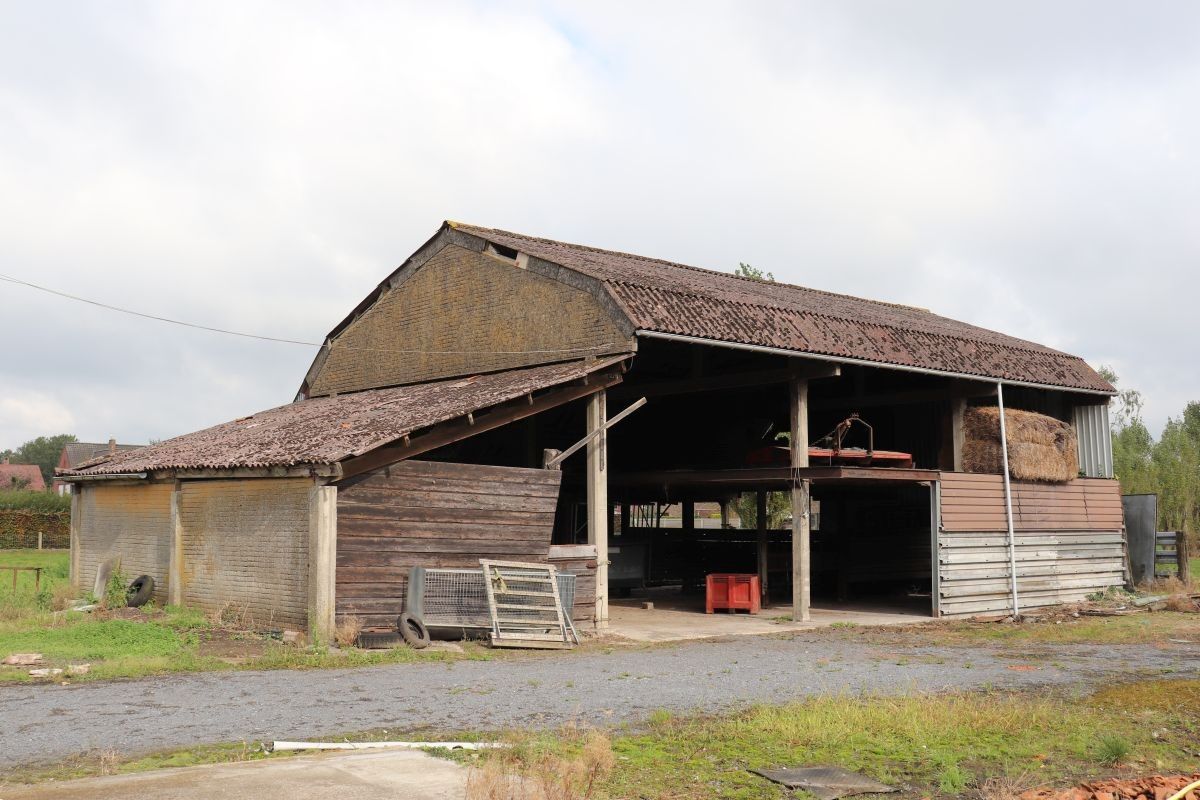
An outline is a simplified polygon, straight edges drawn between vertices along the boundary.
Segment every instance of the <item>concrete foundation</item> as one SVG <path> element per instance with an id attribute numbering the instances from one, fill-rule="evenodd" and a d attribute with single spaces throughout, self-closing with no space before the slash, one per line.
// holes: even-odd
<path id="1" fill-rule="evenodd" d="M 642 608 L 647 598 L 614 599 L 610 603 L 610 625 L 607 634 L 641 642 L 666 642 L 740 635 L 760 635 L 812 629 L 838 624 L 877 625 L 897 625 L 927 622 L 932 619 L 927 610 L 928 598 L 918 598 L 909 603 L 814 604 L 810 610 L 810 621 L 797 623 L 791 621 L 792 607 L 790 603 L 765 604 L 758 615 L 719 611 L 711 615 L 704 613 L 704 597 L 669 594 L 653 596 L 653 609 Z"/>
<path id="2" fill-rule="evenodd" d="M 4 787 L 3 800 L 126 800 L 137 797 L 164 800 L 340 800 L 461 800 L 465 793 L 467 770 L 455 763 L 410 750 L 305 756 L 277 760 L 159 770 L 145 773 L 75 780 L 28 787 Z"/>

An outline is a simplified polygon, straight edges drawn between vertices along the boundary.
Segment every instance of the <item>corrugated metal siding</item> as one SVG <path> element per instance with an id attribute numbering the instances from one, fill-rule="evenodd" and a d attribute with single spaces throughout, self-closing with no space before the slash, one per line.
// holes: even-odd
<path id="1" fill-rule="evenodd" d="M 1102 405 L 1075 406 L 1073 420 L 1077 435 L 1079 460 L 1081 472 L 1088 477 L 1103 478 L 1113 478 L 1113 468 L 1112 439 L 1107 403 Z"/>
<path id="2" fill-rule="evenodd" d="M 173 485 L 167 483 L 130 485 L 88 485 L 80 488 L 78 531 L 78 588 L 85 592 L 92 590 L 99 564 L 112 557 L 121 557 L 120 571 L 130 580 L 141 575 L 150 575 L 155 581 L 155 600 L 166 603 L 171 538 L 170 501 Z"/>
<path id="3" fill-rule="evenodd" d="M 250 480 L 192 481 L 181 484 L 180 517 L 182 528 L 183 601 L 187 605 L 210 611 L 228 610 L 242 618 L 248 627 L 264 628 L 288 625 L 303 629 L 307 624 L 309 494 L 315 484 L 309 479 L 262 479 Z"/>
<path id="4" fill-rule="evenodd" d="M 1019 482 L 1012 483 L 1018 593 L 1021 610 L 1083 600 L 1087 595 L 1124 582 L 1125 544 L 1118 482 L 1110 480 L 1081 479 L 1060 485 Z M 961 473 L 942 473 L 937 585 L 940 614 L 950 616 L 1011 611 L 1010 570 L 1002 477 L 997 475 L 969 475 Z"/>

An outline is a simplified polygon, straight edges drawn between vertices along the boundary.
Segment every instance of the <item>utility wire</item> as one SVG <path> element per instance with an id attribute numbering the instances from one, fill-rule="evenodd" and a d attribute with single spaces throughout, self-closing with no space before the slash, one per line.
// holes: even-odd
<path id="1" fill-rule="evenodd" d="M 87 304 L 108 310 L 160 322 L 216 333 L 258 340 L 312 347 L 324 347 L 326 343 L 267 336 L 236 331 L 183 321 L 129 309 L 78 296 L 43 286 L 0 273 L 0 280 L 34 289 L 59 297 Z M 595 347 L 510 351 L 453 350 L 403 350 L 330 344 L 330 349 L 349 350 L 384 353 L 433 355 L 457 355 L 473 353 L 487 355 L 544 354 L 590 352 L 609 348 Z"/>

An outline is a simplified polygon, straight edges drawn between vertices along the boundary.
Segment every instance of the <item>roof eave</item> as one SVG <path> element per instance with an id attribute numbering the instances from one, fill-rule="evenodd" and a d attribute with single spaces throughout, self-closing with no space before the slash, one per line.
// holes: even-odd
<path id="1" fill-rule="evenodd" d="M 642 329 L 637 329 L 636 335 L 651 338 L 759 352 L 790 357 L 798 357 L 841 364 L 856 365 L 988 383 L 1093 395 L 1109 398 L 1117 394 L 1115 389 L 1108 391 L 1097 389 L 1048 384 L 926 368 L 902 365 L 885 362 L 822 354 L 761 345 L 757 345 Z"/>

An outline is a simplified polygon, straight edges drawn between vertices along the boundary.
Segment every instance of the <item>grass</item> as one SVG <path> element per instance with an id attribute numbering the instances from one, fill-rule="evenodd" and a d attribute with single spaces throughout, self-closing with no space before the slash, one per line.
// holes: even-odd
<path id="1" fill-rule="evenodd" d="M 902 787 L 913 796 L 959 796 L 998 782 L 1065 785 L 1129 768 L 1158 771 L 1187 770 L 1195 766 L 1189 752 L 1200 725 L 1200 706 L 1178 703 L 1180 697 L 1200 696 L 1200 681 L 1152 681 L 1112 687 L 1088 698 L 1069 698 L 1044 692 L 939 694 L 892 697 L 831 696 L 778 706 L 761 706 L 737 714 L 714 717 L 678 717 L 662 711 L 652 714 L 644 731 L 620 734 L 610 740 L 617 766 L 600 785 L 598 796 L 613 798 L 658 798 L 674 800 L 784 798 L 784 791 L 747 770 L 791 765 L 833 764 L 864 773 L 883 782 Z M 536 775 L 549 758 L 568 760 L 582 749 L 584 732 L 568 730 L 541 734 L 515 734 L 511 750 L 486 752 L 473 759 L 499 761 L 508 770 Z"/>
<path id="2" fill-rule="evenodd" d="M 55 550 L 17 549 L 0 551 L 0 567 L 42 567 L 41 584 L 42 591 L 51 590 L 56 586 L 66 584 L 69 578 L 69 550 Z M 17 590 L 15 596 L 13 591 L 12 572 L 0 568 L 0 606 L 11 605 L 26 605 L 34 601 L 35 581 L 35 573 L 23 571 L 17 573 Z"/>
<path id="3" fill-rule="evenodd" d="M 0 570 L 0 657 L 15 653 L 40 653 L 46 658 L 43 667 L 65 669 L 72 664 L 91 664 L 87 674 L 68 676 L 72 682 L 151 676 L 174 673 L 242 669 L 310 669 L 365 666 L 394 663 L 487 659 L 493 655 L 481 646 L 466 644 L 462 654 L 440 651 L 416 651 L 405 647 L 368 651 L 349 648 L 337 651 L 293 647 L 250 632 L 230 633 L 198 611 L 170 606 L 160 609 L 148 604 L 134 619 L 121 618 L 120 612 L 91 614 L 51 609 L 69 593 L 69 553 L 65 551 L 0 550 L 0 566 L 40 566 L 44 568 L 41 592 L 35 592 L 33 573 L 19 573 L 15 595 L 6 571 Z M 250 655 L 241 659 L 209 654 L 208 641 L 220 637 L 244 640 Z M 45 680 L 31 677 L 28 668 L 0 667 L 0 683 Z"/>

